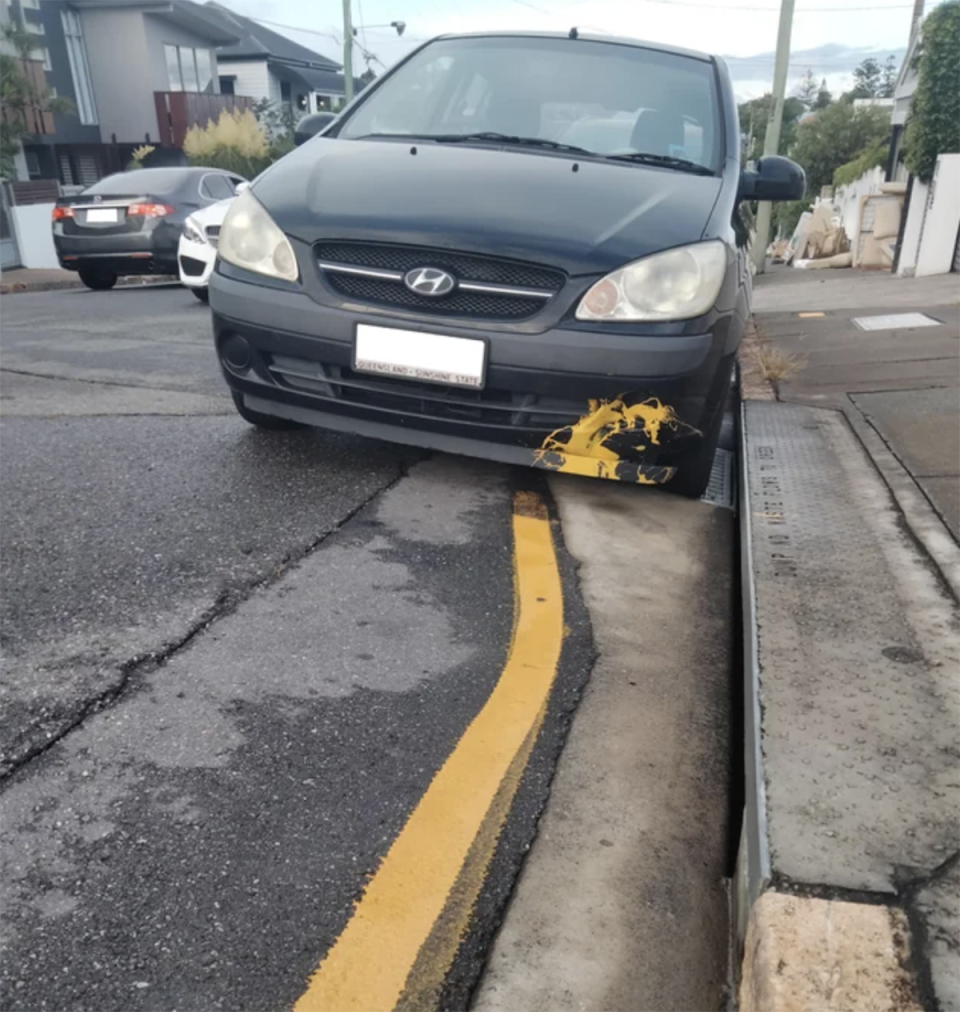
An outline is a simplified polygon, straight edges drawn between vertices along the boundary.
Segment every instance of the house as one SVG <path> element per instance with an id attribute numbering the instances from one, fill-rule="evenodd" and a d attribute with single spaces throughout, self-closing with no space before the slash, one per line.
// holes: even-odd
<path id="1" fill-rule="evenodd" d="M 38 38 L 28 70 L 38 92 L 48 88 L 56 95 L 69 99 L 76 111 L 69 114 L 44 114 L 37 118 L 35 141 L 25 145 L 17 161 L 19 179 L 58 179 L 63 164 L 69 177 L 93 182 L 100 177 L 99 162 L 100 135 L 82 40 L 77 44 L 75 36 L 67 37 L 62 17 L 63 5 L 42 0 L 3 0 L 1 21 L 18 25 Z"/>
<path id="2" fill-rule="evenodd" d="M 902 164 L 902 156 L 904 133 L 914 93 L 918 84 L 917 50 L 921 37 L 920 27 L 915 25 L 911 35 L 909 45 L 898 75 L 893 94 L 892 127 L 890 149 L 886 177 L 888 181 L 907 179 L 906 169 Z"/>
<path id="3" fill-rule="evenodd" d="M 238 37 L 236 42 L 220 46 L 217 53 L 221 91 L 261 101 L 265 99 L 284 110 L 295 120 L 311 112 L 330 109 L 344 96 L 344 82 L 341 65 L 293 41 L 250 18 L 235 13 L 214 0 L 206 4 L 207 9 L 216 12 Z"/>
<path id="4" fill-rule="evenodd" d="M 235 42 L 237 38 L 226 23 L 203 5 L 186 0 L 66 0 L 60 5 L 77 13 L 88 57 L 102 143 L 123 149 L 140 144 L 157 145 L 166 150 L 168 160 L 177 160 L 187 127 L 217 118 L 222 110 L 251 104 L 220 94 L 216 47 Z"/>

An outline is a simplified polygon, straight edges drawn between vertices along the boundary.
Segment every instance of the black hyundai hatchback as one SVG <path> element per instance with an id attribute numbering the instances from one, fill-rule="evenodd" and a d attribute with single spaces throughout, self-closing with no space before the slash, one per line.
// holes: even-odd
<path id="1" fill-rule="evenodd" d="M 325 130 L 263 174 L 232 206 L 221 229 L 218 266 L 209 286 L 217 353 L 238 410 L 247 421 L 266 428 L 314 425 L 570 473 L 648 483 L 666 482 L 686 495 L 700 495 L 708 480 L 736 351 L 751 302 L 746 240 L 738 209 L 741 200 L 799 198 L 805 185 L 801 169 L 782 158 L 763 159 L 755 172 L 741 172 L 737 111 L 727 69 L 716 57 L 629 40 L 588 37 L 570 34 L 494 34 L 440 37 L 422 46 L 362 94 Z"/>

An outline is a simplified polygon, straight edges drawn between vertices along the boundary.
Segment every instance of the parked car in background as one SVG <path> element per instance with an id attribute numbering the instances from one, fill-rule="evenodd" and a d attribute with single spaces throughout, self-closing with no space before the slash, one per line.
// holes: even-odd
<path id="1" fill-rule="evenodd" d="M 170 167 L 133 170 L 108 176 L 74 196 L 60 198 L 52 211 L 54 243 L 61 267 L 78 272 L 85 285 L 92 289 L 112 289 L 119 276 L 152 274 L 177 276 L 178 272 L 177 251 L 183 224 L 189 215 L 235 194 L 242 177 L 219 169 L 200 167 Z"/>
<path id="2" fill-rule="evenodd" d="M 220 228 L 234 196 L 201 209 L 188 216 L 184 223 L 179 241 L 178 254 L 179 275 L 181 283 L 203 302 L 208 301 L 208 284 L 216 259 Z M 250 184 L 243 182 L 236 187 L 237 194 L 241 192 Z"/>
<path id="3" fill-rule="evenodd" d="M 445 36 L 426 43 L 363 91 L 335 121 L 268 170 L 232 204 L 221 228 L 217 264 L 209 284 L 215 339 L 222 370 L 241 417 L 264 429 L 312 425 L 561 472 L 647 484 L 662 483 L 686 496 L 700 496 L 708 483 L 741 334 L 750 315 L 751 285 L 741 201 L 799 199 L 806 184 L 801 168 L 783 157 L 762 158 L 754 171 L 742 171 L 737 109 L 728 69 L 720 57 L 625 39 L 588 37 L 575 30 L 563 35 L 540 33 Z"/>

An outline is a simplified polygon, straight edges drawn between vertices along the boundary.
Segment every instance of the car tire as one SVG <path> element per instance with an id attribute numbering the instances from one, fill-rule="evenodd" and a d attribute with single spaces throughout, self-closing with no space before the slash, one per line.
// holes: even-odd
<path id="1" fill-rule="evenodd" d="M 230 391 L 237 411 L 242 418 L 250 424 L 261 429 L 275 431 L 288 431 L 300 429 L 307 427 L 300 423 L 250 410 L 244 403 L 242 395 L 234 391 Z"/>
<path id="2" fill-rule="evenodd" d="M 116 284 L 118 279 L 118 275 L 114 273 L 89 269 L 80 269 L 78 272 L 80 279 L 85 286 L 92 290 L 108 290 L 113 288 Z"/>
<path id="3" fill-rule="evenodd" d="M 705 492 L 709 483 L 714 459 L 718 445 L 724 416 L 724 407 L 721 403 L 697 450 L 677 462 L 677 472 L 665 487 L 670 491 L 688 498 L 699 499 Z"/>
<path id="4" fill-rule="evenodd" d="M 203 288 L 191 287 L 190 290 L 195 297 L 200 301 L 204 303 L 209 303 L 209 293 L 208 288 L 204 287 Z"/>

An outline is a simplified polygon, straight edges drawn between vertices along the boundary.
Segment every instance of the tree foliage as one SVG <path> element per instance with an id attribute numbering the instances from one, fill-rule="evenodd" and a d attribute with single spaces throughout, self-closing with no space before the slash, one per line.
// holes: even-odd
<path id="1" fill-rule="evenodd" d="M 896 56 L 889 55 L 882 65 L 877 59 L 871 57 L 863 60 L 853 71 L 854 87 L 843 94 L 842 100 L 850 104 L 856 99 L 891 98 L 895 88 L 898 71 Z"/>
<path id="2" fill-rule="evenodd" d="M 74 106 L 68 99 L 54 96 L 49 88 L 39 88 L 24 71 L 24 63 L 30 60 L 37 43 L 36 36 L 13 24 L 3 26 L 3 37 L 11 46 L 13 53 L 0 53 L 0 106 L 4 110 L 0 124 L 0 176 L 12 179 L 15 175 L 15 156 L 21 149 L 23 142 L 34 135 L 30 122 L 30 111 L 55 114 L 73 112 Z"/>
<path id="3" fill-rule="evenodd" d="M 818 112 L 815 116 L 799 125 L 796 142 L 790 152 L 791 157 L 802 165 L 806 173 L 808 196 L 817 196 L 823 186 L 832 185 L 835 170 L 858 157 L 862 152 L 888 140 L 890 131 L 890 116 L 888 111 L 874 107 L 855 108 L 849 103 L 837 102 Z"/>
<path id="4" fill-rule="evenodd" d="M 925 182 L 932 180 L 938 154 L 960 151 L 960 91 L 957 80 L 957 73 L 960 66 L 960 1 L 950 0 L 933 10 L 923 23 L 918 55 L 918 81 L 906 130 L 905 162 L 911 172 Z"/>
<path id="5" fill-rule="evenodd" d="M 830 105 L 832 101 L 832 95 L 827 86 L 826 78 L 824 77 L 822 81 L 813 106 L 813 110 L 820 110 Z"/>
<path id="6" fill-rule="evenodd" d="M 795 97 L 808 109 L 813 108 L 816 101 L 820 87 L 811 69 L 808 69 L 795 88 Z"/>
<path id="7" fill-rule="evenodd" d="M 763 153 L 764 141 L 772 103 L 772 95 L 768 93 L 761 97 L 740 104 L 738 109 L 741 133 L 749 140 L 749 146 L 745 154 L 747 160 L 759 159 Z M 788 151 L 795 140 L 798 120 L 805 111 L 803 103 L 796 97 L 788 97 L 784 103 L 780 143 L 780 151 Z"/>

